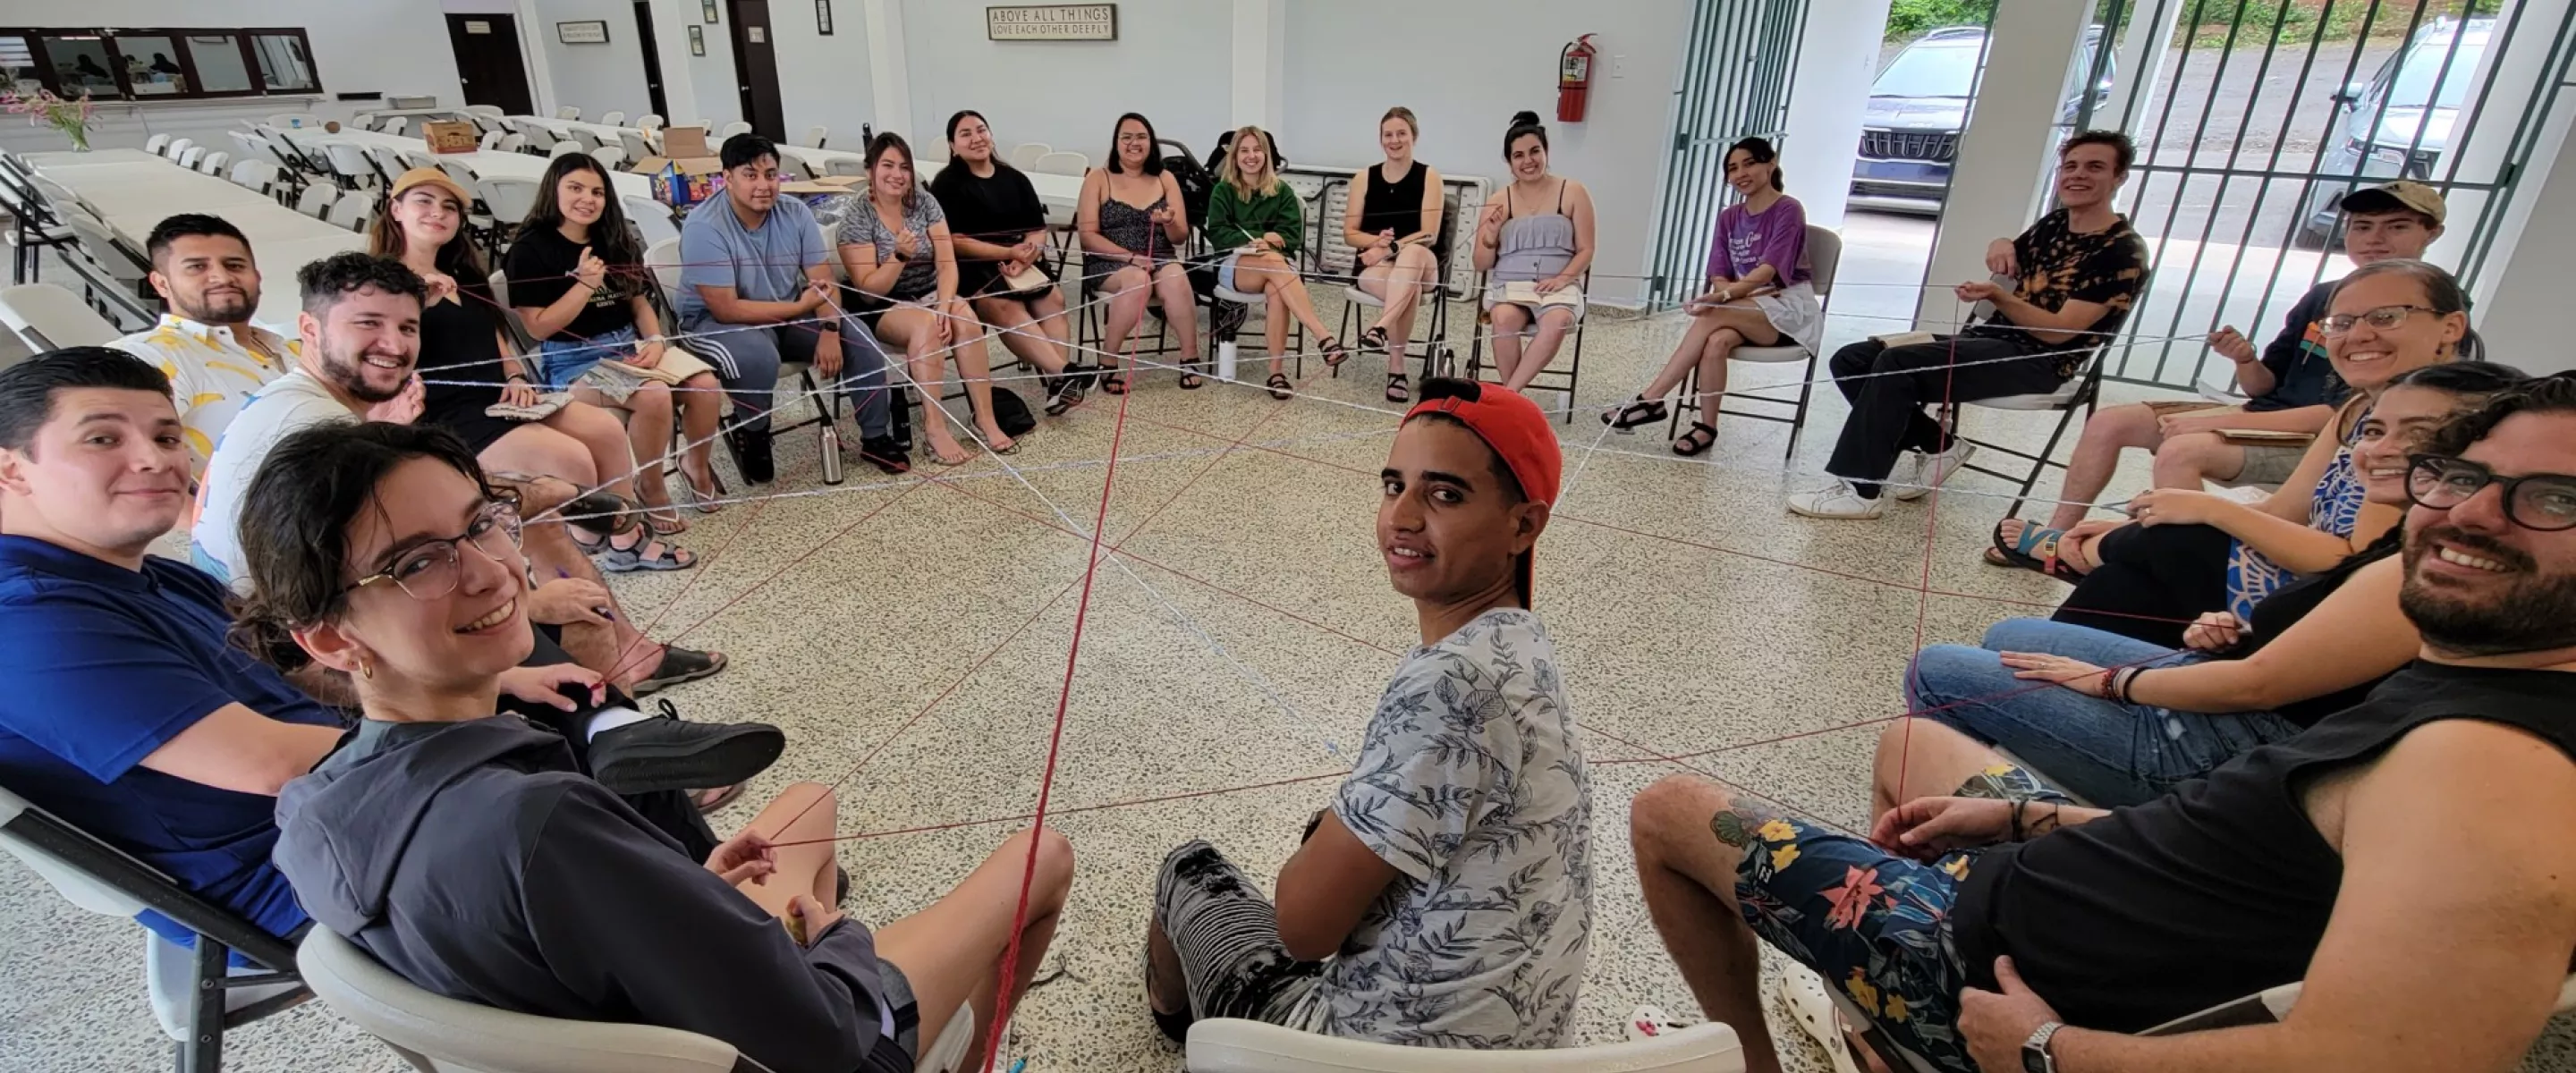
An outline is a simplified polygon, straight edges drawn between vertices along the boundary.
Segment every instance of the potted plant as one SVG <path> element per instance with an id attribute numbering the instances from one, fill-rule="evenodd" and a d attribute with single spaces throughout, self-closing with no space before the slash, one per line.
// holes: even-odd
<path id="1" fill-rule="evenodd" d="M 74 151 L 89 152 L 88 125 L 94 113 L 94 105 L 87 91 L 77 100 L 64 99 L 41 87 L 32 96 L 13 90 L 0 90 L 0 107 L 11 115 L 29 115 L 31 125 L 50 126 L 62 132 L 70 141 Z"/>

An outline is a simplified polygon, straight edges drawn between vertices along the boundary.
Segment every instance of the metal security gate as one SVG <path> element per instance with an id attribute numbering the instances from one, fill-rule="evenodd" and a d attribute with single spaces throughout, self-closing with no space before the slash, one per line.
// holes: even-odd
<path id="1" fill-rule="evenodd" d="M 2427 254 L 2473 288 L 2543 128 L 2551 93 L 2568 72 L 2576 3 L 2558 0 L 2098 0 L 2096 26 L 2108 28 L 2089 74 L 2100 85 L 2118 56 L 2118 90 L 2087 99 L 2065 128 L 2109 126 L 2130 132 L 2140 149 L 2121 207 L 2156 248 L 2151 287 L 2109 365 L 2113 378 L 2183 388 L 2224 388 L 2231 373 L 2200 340 L 2221 325 L 2234 325 L 2259 343 L 2275 335 L 2289 307 L 2316 282 L 2345 274 L 2336 202 L 2346 191 L 2403 176 L 2436 186 L 2449 202 L 2446 235 Z"/>
<path id="2" fill-rule="evenodd" d="M 1763 136 L 1781 145 L 1809 0 L 1697 0 L 1675 96 L 1673 154 L 1662 183 L 1662 201 L 1649 268 L 1649 305 L 1673 305 L 1695 294 L 1703 278 L 1708 248 L 1719 212 L 1735 197 L 1723 182 L 1726 147 L 1744 136 Z"/>

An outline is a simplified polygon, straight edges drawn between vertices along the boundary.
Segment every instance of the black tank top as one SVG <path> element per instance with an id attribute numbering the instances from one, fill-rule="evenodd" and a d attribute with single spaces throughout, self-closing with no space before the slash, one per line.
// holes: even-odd
<path id="1" fill-rule="evenodd" d="M 2363 702 L 2286 741 L 2259 747 L 2157 800 L 2025 843 L 1999 847 L 1973 859 L 1955 910 L 1953 938 L 1971 985 L 1993 989 L 1992 960 L 2008 953 L 2022 976 L 2072 1025 L 2132 1033 L 2304 977 L 2335 904 L 2342 861 L 2302 808 L 2302 790 L 2327 771 L 2371 760 L 2418 726 L 2446 719 L 2475 719 L 2517 727 L 2552 743 L 2576 763 L 2576 673 L 2463 667 L 2418 661 L 2392 676 Z"/>
<path id="2" fill-rule="evenodd" d="M 2317 608 L 2361 568 L 2398 555 L 2403 526 L 2394 526 L 2376 541 L 2323 572 L 2303 576 L 2262 599 L 2252 610 L 2248 641 L 2238 649 L 2224 654 L 2226 659 L 2248 658 Z M 2311 727 L 2326 717 L 2363 703 L 2387 675 L 2335 692 L 2278 706 L 2275 713 L 2302 727 Z"/>
<path id="3" fill-rule="evenodd" d="M 1399 239 L 1423 229 L 1422 211 L 1427 168 L 1416 160 L 1402 180 L 1391 183 L 1383 179 L 1383 163 L 1371 165 L 1365 173 L 1365 202 L 1359 230 L 1372 236 L 1391 229 Z M 1445 257 L 1446 250 L 1434 249 L 1435 257 Z"/>

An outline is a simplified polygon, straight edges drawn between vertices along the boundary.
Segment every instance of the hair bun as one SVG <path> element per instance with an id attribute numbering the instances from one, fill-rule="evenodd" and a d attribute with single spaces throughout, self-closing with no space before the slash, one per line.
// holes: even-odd
<path id="1" fill-rule="evenodd" d="M 1524 110 L 1514 113 L 1510 125 L 1515 127 L 1524 126 L 1538 126 L 1542 122 L 1540 116 L 1535 111 Z"/>

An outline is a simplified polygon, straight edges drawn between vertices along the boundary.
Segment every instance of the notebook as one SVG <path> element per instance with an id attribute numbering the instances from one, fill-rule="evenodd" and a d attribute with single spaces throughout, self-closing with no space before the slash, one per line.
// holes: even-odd
<path id="1" fill-rule="evenodd" d="M 1526 305 L 1538 310 L 1553 307 L 1580 308 L 1583 303 L 1583 295 L 1579 287 L 1568 286 L 1542 295 L 1538 292 L 1535 281 L 1511 281 L 1504 285 L 1502 302 L 1509 304 Z"/>
<path id="2" fill-rule="evenodd" d="M 535 403 L 527 406 L 514 406 L 504 403 L 497 403 L 486 408 L 486 416 L 521 421 L 537 421 L 553 415 L 570 401 L 569 392 L 554 392 L 541 395 Z"/>
<path id="3" fill-rule="evenodd" d="M 711 371 L 711 367 L 693 355 L 683 350 L 667 347 L 655 367 L 645 368 L 621 362 L 609 362 L 622 370 L 638 377 L 671 386 L 676 386 L 698 373 Z"/>

